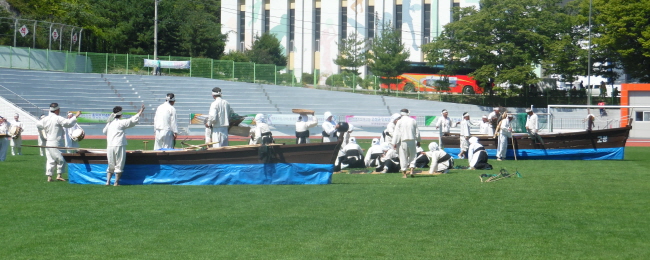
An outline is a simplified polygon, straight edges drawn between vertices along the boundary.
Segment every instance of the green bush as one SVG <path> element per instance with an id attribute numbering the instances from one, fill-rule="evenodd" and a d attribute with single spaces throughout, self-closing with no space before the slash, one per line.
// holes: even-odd
<path id="1" fill-rule="evenodd" d="M 348 73 L 344 72 L 339 74 L 334 74 L 330 76 L 326 79 L 326 85 L 336 87 L 347 87 L 352 88 L 357 85 L 363 85 L 363 79 L 360 77 L 352 73 Z"/>

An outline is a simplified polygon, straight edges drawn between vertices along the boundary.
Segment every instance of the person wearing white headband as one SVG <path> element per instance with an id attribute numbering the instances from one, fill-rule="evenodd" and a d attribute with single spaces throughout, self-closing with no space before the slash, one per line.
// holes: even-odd
<path id="1" fill-rule="evenodd" d="M 482 145 L 478 141 L 478 137 L 471 137 L 469 140 L 470 145 L 468 151 L 468 155 L 469 169 L 490 169 L 493 167 L 488 164 L 488 157 L 487 153 Z"/>
<path id="2" fill-rule="evenodd" d="M 460 123 L 459 121 L 460 127 L 460 148 L 461 150 L 458 156 L 460 159 L 464 159 L 469 145 L 468 139 L 471 137 L 471 133 L 470 126 L 474 126 L 473 125 L 470 120 L 470 116 L 468 112 L 463 113 L 463 118 Z"/>
<path id="3" fill-rule="evenodd" d="M 437 174 L 448 173 L 449 169 L 453 168 L 454 164 L 453 158 L 443 150 L 439 146 L 436 142 L 431 142 L 428 147 L 430 151 L 425 153 L 430 159 L 430 163 L 429 174 Z"/>
<path id="4" fill-rule="evenodd" d="M 368 149 L 364 158 L 364 162 L 366 167 L 377 167 L 378 165 L 377 158 L 381 156 L 383 153 L 382 148 L 380 144 L 380 142 L 378 138 L 373 138 L 372 141 L 371 145 Z"/>
<path id="5" fill-rule="evenodd" d="M 538 116 L 531 110 L 533 109 L 526 109 L 527 117 L 527 119 L 525 127 L 531 137 L 537 137 L 537 135 L 539 128 Z"/>
<path id="6" fill-rule="evenodd" d="M 154 150 L 167 149 L 174 149 L 175 141 L 178 135 L 177 113 L 174 107 L 175 101 L 175 95 L 169 92 L 166 96 L 165 102 L 158 107 L 154 117 L 154 123 L 155 137 Z"/>
<path id="7" fill-rule="evenodd" d="M 213 143 L 213 147 L 224 147 L 229 145 L 228 138 L 228 130 L 230 123 L 230 117 L 234 112 L 229 103 L 229 102 L 222 98 L 222 90 L 218 87 L 214 87 L 212 90 L 212 96 L 214 100 L 210 105 L 208 121 L 206 127 L 211 128 L 212 132 L 211 139 L 211 143 Z"/>
<path id="8" fill-rule="evenodd" d="M 448 111 L 444 108 L 441 113 L 442 117 L 438 117 L 435 127 L 439 130 L 439 138 L 440 146 L 444 148 L 444 143 L 443 145 L 441 136 L 448 136 L 450 132 L 451 125 L 451 121 L 449 117 L 448 116 Z"/>
<path id="9" fill-rule="evenodd" d="M 298 118 L 298 120 L 295 125 L 296 127 L 295 133 L 296 137 L 296 144 L 310 143 L 309 138 L 310 135 L 309 128 L 312 128 L 318 125 L 318 120 L 312 112 L 312 117 L 309 121 L 309 115 L 302 112 Z"/>
<path id="10" fill-rule="evenodd" d="M 401 115 L 400 113 L 393 113 L 390 118 L 390 122 L 387 124 L 386 129 L 382 132 L 382 136 L 381 143 L 391 143 L 393 137 L 395 126 L 395 125 L 399 119 L 400 119 Z"/>
<path id="11" fill-rule="evenodd" d="M 9 123 L 4 117 L 0 116 L 0 135 L 2 135 L 2 137 L 0 137 L 0 162 L 4 161 L 6 160 L 6 156 L 9 145 L 8 137 L 10 128 L 10 124 Z"/>
<path id="12" fill-rule="evenodd" d="M 40 130 L 37 130 L 38 134 L 38 146 L 45 146 L 46 142 L 46 138 L 44 134 L 44 131 Z M 44 147 L 41 147 L 39 148 L 40 156 L 45 156 L 46 152 Z M 43 113 L 40 117 L 39 121 L 41 121 L 46 117 Z"/>
<path id="13" fill-rule="evenodd" d="M 507 118 L 508 119 L 501 120 L 500 128 L 499 132 L 497 152 L 497 161 L 501 161 L 505 159 L 508 145 L 508 141 L 512 136 L 511 120 L 513 119 L 513 115 L 508 113 Z"/>
<path id="14" fill-rule="evenodd" d="M 12 156 L 18 155 L 22 155 L 22 137 L 21 133 L 23 132 L 24 128 L 24 124 L 19 119 L 19 114 L 15 113 L 17 114 L 14 114 L 14 122 L 11 123 L 12 128 L 16 128 L 18 132 L 19 133 L 13 133 L 14 135 L 9 139 L 10 143 Z"/>
<path id="15" fill-rule="evenodd" d="M 255 126 L 249 144 L 262 144 L 264 145 L 274 143 L 274 140 L 269 126 L 267 123 L 266 117 L 262 114 L 257 114 L 254 119 Z"/>
<path id="16" fill-rule="evenodd" d="M 64 127 L 71 127 L 77 123 L 77 118 L 81 113 L 81 111 L 77 111 L 73 117 L 67 119 L 60 116 L 60 109 L 57 103 L 51 103 L 49 108 L 50 112 L 48 116 L 37 122 L 36 125 L 39 131 L 43 131 L 43 134 L 46 138 L 45 146 L 47 146 L 46 151 L 46 171 L 47 181 L 51 183 L 53 174 L 56 170 L 57 174 L 56 180 L 63 181 L 67 181 L 61 177 L 65 169 L 65 161 L 61 154 L 61 151 L 56 148 L 48 148 L 51 147 L 62 147 L 65 133 L 64 131 Z"/>
<path id="17" fill-rule="evenodd" d="M 398 120 L 396 124 L 393 138 L 391 143 L 398 152 L 400 163 L 400 171 L 402 172 L 403 178 L 407 178 L 407 170 L 409 175 L 414 178 L 413 170 L 415 167 L 415 161 L 417 157 L 416 148 L 416 142 L 420 142 L 420 132 L 417 126 L 416 120 L 410 117 L 408 109 L 403 109 L 399 112 L 404 115 Z"/>
<path id="18" fill-rule="evenodd" d="M 493 131 L 494 132 L 495 132 L 499 121 L 501 116 L 500 109 L 499 107 L 494 107 L 492 112 L 488 114 L 488 120 L 491 124 Z"/>
<path id="19" fill-rule="evenodd" d="M 493 136 L 494 134 L 492 126 L 488 119 L 489 118 L 485 115 L 483 116 L 482 117 L 482 122 L 479 123 L 479 129 L 480 127 L 479 133 L 483 135 L 486 135 Z"/>
<path id="20" fill-rule="evenodd" d="M 75 124 L 69 127 L 64 127 L 65 147 L 75 148 L 79 148 L 79 142 L 73 140 L 72 138 L 72 134 L 74 130 L 82 128 L 76 123 Z M 68 119 L 73 117 L 73 113 L 68 113 L 67 116 Z M 70 153 L 77 151 L 76 150 L 70 149 L 66 151 Z"/>
<path id="21" fill-rule="evenodd" d="M 125 129 L 134 127 L 139 121 L 139 119 L 145 109 L 145 105 L 143 103 L 140 110 L 136 114 L 128 119 L 122 119 L 122 107 L 118 106 L 114 107 L 112 116 L 110 117 L 115 119 L 113 120 L 109 120 L 103 129 L 103 133 L 107 136 L 107 156 L 106 185 L 110 185 L 112 175 L 115 174 L 114 186 L 119 186 L 119 182 L 124 168 L 126 157 L 126 149 L 127 141 L 125 133 Z"/>
<path id="22" fill-rule="evenodd" d="M 322 142 L 334 142 L 338 141 L 338 132 L 337 130 L 339 126 L 335 120 L 331 112 L 327 111 L 324 113 L 324 117 L 325 121 L 321 124 L 322 130 Z"/>

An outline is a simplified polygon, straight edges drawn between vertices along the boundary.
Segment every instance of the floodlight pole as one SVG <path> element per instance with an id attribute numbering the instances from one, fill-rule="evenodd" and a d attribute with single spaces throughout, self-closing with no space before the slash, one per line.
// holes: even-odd
<path id="1" fill-rule="evenodd" d="M 158 40 L 157 34 L 158 32 L 158 4 L 159 0 L 154 0 L 155 4 L 155 9 L 154 28 L 154 60 L 156 60 L 158 52 L 157 48 Z"/>
<path id="2" fill-rule="evenodd" d="M 590 83 L 591 75 L 592 64 L 591 59 L 591 53 L 592 37 L 591 33 L 592 21 L 592 4 L 593 0 L 590 0 L 589 5 L 589 19 L 588 48 L 588 73 L 587 84 L 589 89 L 588 94 L 588 105 L 591 105 L 592 87 Z"/>

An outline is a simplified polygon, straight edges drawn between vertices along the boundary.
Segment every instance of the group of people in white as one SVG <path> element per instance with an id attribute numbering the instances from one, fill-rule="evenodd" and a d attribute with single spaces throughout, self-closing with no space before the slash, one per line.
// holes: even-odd
<path id="1" fill-rule="evenodd" d="M 14 121 L 12 122 L 8 121 L 5 117 L 0 116 L 0 161 L 5 161 L 9 148 L 11 148 L 11 152 L 12 156 L 18 155 L 22 155 L 22 137 L 21 133 L 24 131 L 24 127 L 23 123 L 19 119 L 19 114 L 15 113 L 14 116 Z"/>

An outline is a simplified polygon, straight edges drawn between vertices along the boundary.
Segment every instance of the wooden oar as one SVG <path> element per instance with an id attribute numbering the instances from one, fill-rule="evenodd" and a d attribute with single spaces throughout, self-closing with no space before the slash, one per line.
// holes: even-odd
<path id="1" fill-rule="evenodd" d="M 65 147 L 51 146 L 47 146 L 29 145 L 21 145 L 21 146 L 25 147 L 29 147 L 48 148 L 52 148 L 62 150 L 101 150 L 107 150 L 107 149 L 89 148 L 82 148 L 76 147 L 78 148 L 72 147 Z"/>
<path id="2" fill-rule="evenodd" d="M 511 136 L 511 140 L 514 154 L 515 161 L 517 161 L 517 152 L 515 147 L 514 138 L 515 137 Z"/>
<path id="3" fill-rule="evenodd" d="M 186 145 L 189 147 L 184 147 L 184 149 L 190 149 L 199 148 L 212 145 L 217 143 L 219 142 L 210 142 L 205 144 L 197 145 L 192 145 L 188 144 L 184 141 L 182 141 L 181 144 Z"/>

